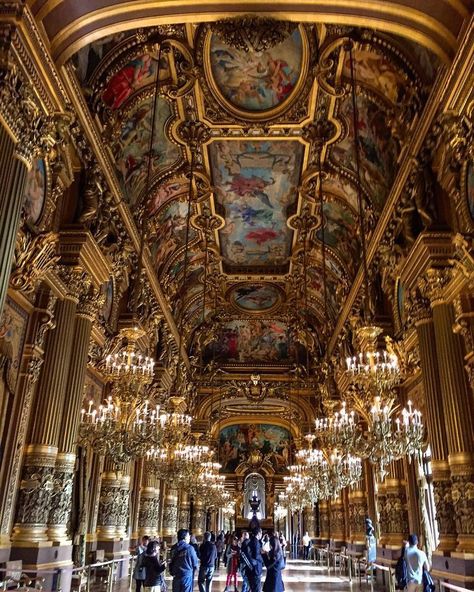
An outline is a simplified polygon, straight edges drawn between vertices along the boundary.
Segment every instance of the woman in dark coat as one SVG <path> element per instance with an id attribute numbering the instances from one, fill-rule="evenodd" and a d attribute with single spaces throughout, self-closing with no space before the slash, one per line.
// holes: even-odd
<path id="1" fill-rule="evenodd" d="M 142 565 L 145 569 L 145 588 L 146 592 L 162 592 L 164 585 L 164 578 L 162 574 L 165 570 L 166 564 L 159 561 L 158 552 L 159 547 L 157 541 L 150 541 L 145 552 Z"/>
<path id="2" fill-rule="evenodd" d="M 284 592 L 284 586 L 281 573 L 285 566 L 284 558 L 278 538 L 273 535 L 270 538 L 270 551 L 267 553 L 263 553 L 263 559 L 267 569 L 265 582 L 263 588 L 263 592 Z"/>

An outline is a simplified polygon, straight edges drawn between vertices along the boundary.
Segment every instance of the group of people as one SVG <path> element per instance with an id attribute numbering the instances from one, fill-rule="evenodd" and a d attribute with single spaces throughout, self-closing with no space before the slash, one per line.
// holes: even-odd
<path id="1" fill-rule="evenodd" d="M 202 544 L 198 545 L 196 539 L 185 529 L 180 529 L 177 533 L 177 543 L 171 547 L 168 568 L 173 579 L 172 592 L 192 592 L 195 573 L 199 573 L 197 577 L 199 592 L 210 592 L 214 572 L 223 560 L 227 570 L 227 574 L 225 592 L 230 592 L 232 587 L 238 592 L 238 573 L 242 581 L 242 592 L 262 592 L 261 580 L 264 564 L 266 568 L 266 577 L 263 587 L 263 592 L 283 592 L 284 588 L 281 572 L 285 565 L 285 553 L 286 541 L 283 535 L 275 532 L 263 535 L 261 528 L 254 528 L 251 532 L 243 531 L 240 535 L 221 532 L 217 536 L 209 532 L 204 533 Z M 137 556 L 133 576 L 136 582 L 136 592 L 141 592 L 142 588 L 147 592 L 166 592 L 167 587 L 165 579 L 166 564 L 165 557 L 160 555 L 160 543 L 144 535 L 137 549 Z"/>

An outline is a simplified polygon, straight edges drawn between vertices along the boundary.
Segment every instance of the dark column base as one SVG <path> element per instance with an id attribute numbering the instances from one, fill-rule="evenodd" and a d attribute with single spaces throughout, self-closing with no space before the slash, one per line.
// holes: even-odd
<path id="1" fill-rule="evenodd" d="M 64 545 L 44 546 L 27 547 L 25 546 L 18 547 L 12 546 L 11 551 L 11 560 L 22 560 L 23 570 L 28 572 L 33 571 L 37 572 L 38 577 L 44 578 L 43 589 L 52 591 L 61 590 L 61 592 L 69 592 L 71 584 L 72 556 L 72 545 L 68 544 Z"/>
<path id="2" fill-rule="evenodd" d="M 1 546 L 0 547 L 0 564 L 4 563 L 10 559 L 11 547 L 10 545 L 3 545 Z"/>
<path id="3" fill-rule="evenodd" d="M 435 552 L 432 557 L 432 574 L 434 578 L 438 578 L 444 581 L 463 587 L 474 589 L 474 555 L 470 554 L 452 553 L 450 557 L 444 556 Z"/>
<path id="4" fill-rule="evenodd" d="M 331 539 L 330 542 L 330 549 L 333 550 L 339 550 L 342 548 L 341 547 L 346 545 L 345 541 L 340 539 Z"/>

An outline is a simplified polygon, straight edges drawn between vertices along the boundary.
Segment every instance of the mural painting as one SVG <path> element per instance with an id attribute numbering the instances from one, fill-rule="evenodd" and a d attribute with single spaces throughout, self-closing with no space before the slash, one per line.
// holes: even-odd
<path id="1" fill-rule="evenodd" d="M 72 57 L 76 68 L 76 73 L 80 81 L 84 82 L 90 78 L 99 64 L 109 51 L 115 48 L 125 39 L 135 34 L 135 29 L 128 31 L 105 36 L 82 48 Z"/>
<path id="2" fill-rule="evenodd" d="M 468 167 L 466 175 L 466 192 L 467 202 L 469 210 L 472 220 L 474 220 L 474 166 L 472 162 L 471 162 Z"/>
<path id="3" fill-rule="evenodd" d="M 281 104 L 290 97 L 300 77 L 303 53 L 301 32 L 297 29 L 281 43 L 265 51 L 260 52 L 240 50 L 228 45 L 215 34 L 211 37 L 210 48 L 211 71 L 216 86 L 225 99 L 235 107 L 250 112 L 259 112 L 271 109 Z"/>
<path id="4" fill-rule="evenodd" d="M 357 100 L 359 145 L 361 161 L 361 180 L 363 185 L 368 188 L 375 208 L 379 210 L 382 208 L 395 175 L 398 152 L 397 146 L 386 120 L 386 114 L 374 103 L 363 96 L 358 96 Z M 353 119 L 351 101 L 349 96 L 341 105 L 341 114 L 345 120 L 349 130 L 348 136 L 341 143 L 334 145 L 331 151 L 331 159 L 336 163 L 355 173 L 355 153 L 353 129 Z"/>
<path id="5" fill-rule="evenodd" d="M 395 68 L 392 62 L 388 60 L 385 56 L 369 49 L 358 49 L 354 54 L 354 63 L 355 77 L 358 84 L 362 83 L 372 88 L 385 98 L 396 104 L 405 91 L 407 83 L 405 78 L 402 73 Z M 343 75 L 350 80 L 350 59 L 348 55 L 344 63 Z"/>
<path id="6" fill-rule="evenodd" d="M 188 204 L 178 201 L 174 201 L 160 211 L 154 219 L 155 234 L 151 237 L 152 247 L 152 255 L 155 268 L 159 274 L 164 264 L 167 260 L 174 252 L 185 244 L 186 234 L 186 224 L 188 208 Z M 196 231 L 190 227 L 189 236 L 189 241 L 193 241 L 196 236 Z M 177 267 L 176 274 L 179 273 L 179 268 L 182 261 L 176 261 Z"/>
<path id="7" fill-rule="evenodd" d="M 226 264 L 236 266 L 244 264 L 248 267 L 257 266 L 273 266 L 287 263 L 291 248 L 292 231 L 287 226 L 287 207 L 296 201 L 298 194 L 297 190 L 303 155 L 303 147 L 298 141 L 218 141 L 211 144 L 210 149 L 211 164 L 217 203 L 224 209 L 225 225 L 219 232 L 222 253 Z"/>
<path id="8" fill-rule="evenodd" d="M 206 358 L 225 362 L 258 363 L 271 363 L 288 362 L 291 354 L 288 340 L 286 324 L 279 321 L 269 320 L 252 320 L 235 320 L 227 322 L 221 326 L 217 341 L 208 349 Z"/>
<path id="9" fill-rule="evenodd" d="M 91 373 L 87 371 L 85 376 L 84 389 L 84 401 L 83 405 L 86 409 L 90 401 L 92 401 L 97 405 L 103 403 L 103 393 L 104 385 Z"/>
<path id="10" fill-rule="evenodd" d="M 161 183 L 159 185 L 152 195 L 149 201 L 149 208 L 148 213 L 152 216 L 156 214 L 166 203 L 173 199 L 180 198 L 184 198 L 187 196 L 189 188 L 189 180 L 183 176 L 172 179 L 168 179 Z"/>
<path id="11" fill-rule="evenodd" d="M 120 172 L 129 203 L 133 206 L 145 186 L 149 159 L 152 158 L 152 175 L 176 162 L 180 155 L 180 149 L 168 139 L 165 132 L 166 122 L 172 117 L 172 109 L 166 100 L 159 98 L 157 102 L 157 109 L 154 136 L 154 141 L 151 154 L 149 150 L 150 144 L 152 113 L 152 99 L 141 102 L 134 106 L 125 118 L 118 141 L 113 148 L 117 168 Z"/>
<path id="12" fill-rule="evenodd" d="M 272 464 L 276 472 L 285 472 L 288 465 L 290 456 L 291 436 L 288 430 L 282 427 L 270 424 L 243 424 L 229 426 L 221 430 L 219 437 L 220 462 L 222 466 L 222 472 L 234 472 L 238 465 L 246 460 L 252 450 L 258 450 L 264 458 Z"/>
<path id="13" fill-rule="evenodd" d="M 107 283 L 102 286 L 102 292 L 104 296 L 104 303 L 100 312 L 100 314 L 106 323 L 110 323 L 113 308 L 114 300 L 114 280 L 111 278 Z"/>
<path id="14" fill-rule="evenodd" d="M 256 284 L 250 283 L 237 286 L 230 292 L 230 301 L 239 308 L 249 312 L 265 311 L 274 308 L 280 299 L 280 290 L 274 285 L 265 283 L 261 284 Z"/>
<path id="15" fill-rule="evenodd" d="M 308 290 L 310 295 L 316 297 L 322 304 L 324 301 L 324 291 L 322 267 L 310 266 L 307 271 L 308 279 Z M 339 308 L 337 296 L 338 292 L 337 286 L 338 286 L 329 274 L 326 274 L 326 278 L 328 306 L 330 311 L 337 312 Z M 324 312 L 322 308 L 320 312 Z"/>
<path id="16" fill-rule="evenodd" d="M 34 162 L 30 171 L 28 171 L 25 184 L 24 208 L 26 219 L 29 223 L 36 224 L 40 219 L 44 204 L 46 195 L 46 189 L 47 185 L 46 180 L 46 169 L 44 160 L 39 159 Z"/>
<path id="17" fill-rule="evenodd" d="M 102 95 L 102 99 L 107 106 L 113 110 L 120 108 L 127 99 L 135 92 L 149 84 L 155 80 L 157 67 L 158 63 L 157 56 L 146 53 L 133 59 L 124 66 L 120 71 L 113 75 L 106 85 Z M 170 78 L 170 70 L 168 60 L 166 56 L 161 56 L 159 77 L 160 81 L 164 81 Z"/>
<path id="18" fill-rule="evenodd" d="M 28 313 L 12 300 L 7 298 L 2 314 L 0 316 L 0 360 L 3 356 L 7 361 L 5 374 L 0 373 L 0 395 L 6 385 L 8 391 L 13 393 L 16 386 L 25 337 L 28 320 Z M 3 385 L 2 376 L 5 380 Z"/>
<path id="19" fill-rule="evenodd" d="M 360 247 L 357 235 L 357 221 L 352 211 L 337 200 L 324 203 L 323 211 L 325 216 L 324 237 L 326 245 L 334 249 L 346 265 L 349 271 L 353 274 L 358 264 L 360 257 Z M 322 231 L 320 227 L 316 233 L 317 238 L 322 241 Z"/>

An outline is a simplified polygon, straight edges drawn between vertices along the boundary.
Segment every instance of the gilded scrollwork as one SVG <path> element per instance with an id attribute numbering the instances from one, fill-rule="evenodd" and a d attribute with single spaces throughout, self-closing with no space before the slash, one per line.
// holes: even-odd
<path id="1" fill-rule="evenodd" d="M 434 498 L 436 510 L 436 517 L 438 524 L 440 534 L 451 534 L 456 532 L 456 514 L 454 510 L 452 491 L 452 485 L 450 481 L 447 480 L 433 481 Z"/>
<path id="2" fill-rule="evenodd" d="M 17 235 L 14 258 L 10 280 L 11 287 L 17 290 L 30 294 L 35 290 L 38 283 L 42 281 L 47 273 L 53 270 L 60 257 L 56 254 L 58 239 L 58 234 L 51 232 L 40 234 L 34 236 L 20 228 Z"/>

